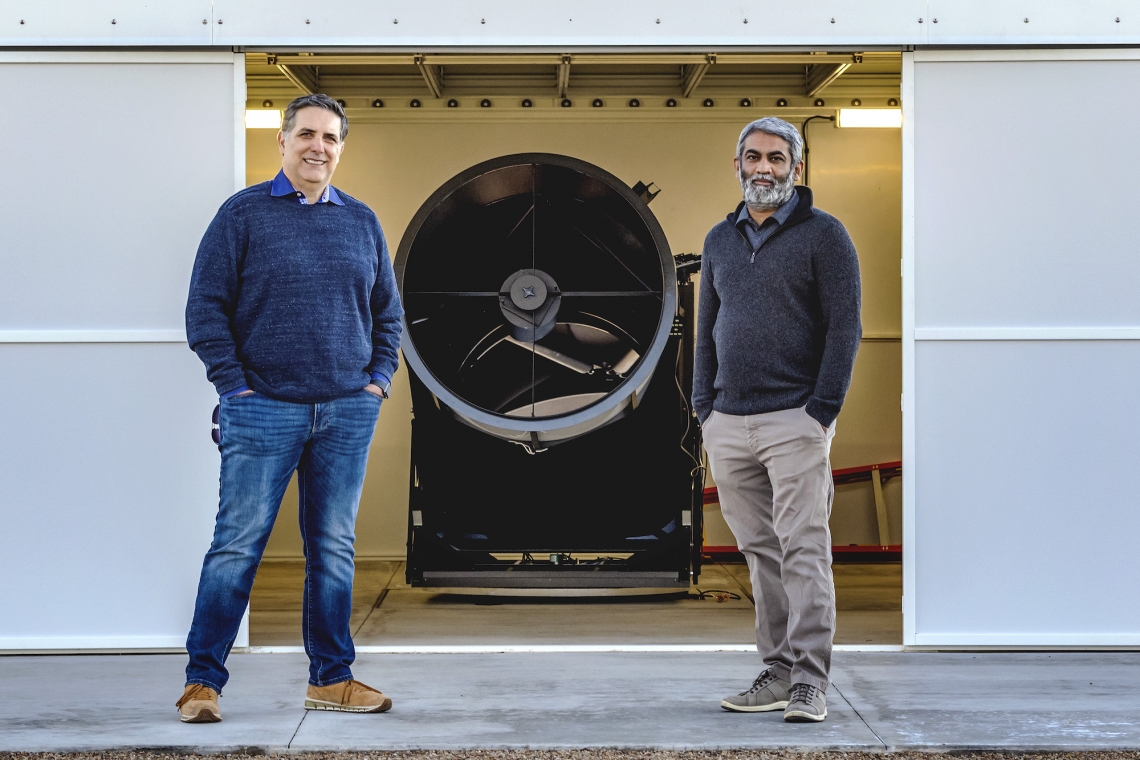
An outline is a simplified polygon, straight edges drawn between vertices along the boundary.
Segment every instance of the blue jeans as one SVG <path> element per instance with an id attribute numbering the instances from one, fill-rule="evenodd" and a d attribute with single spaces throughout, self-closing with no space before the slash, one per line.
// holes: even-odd
<path id="1" fill-rule="evenodd" d="M 299 404 L 275 400 L 259 394 L 221 400 L 220 418 L 221 442 L 220 504 L 213 540 L 203 563 L 192 626 L 187 641 L 187 684 L 203 684 L 221 692 L 229 677 L 224 665 L 247 607 L 254 578 L 292 472 L 298 472 L 300 526 L 306 562 L 302 626 L 305 649 L 310 659 L 310 684 L 324 686 L 349 680 L 355 655 L 350 629 L 354 567 L 354 529 L 370 446 L 381 403 L 380 397 L 363 390 L 325 403 Z"/>

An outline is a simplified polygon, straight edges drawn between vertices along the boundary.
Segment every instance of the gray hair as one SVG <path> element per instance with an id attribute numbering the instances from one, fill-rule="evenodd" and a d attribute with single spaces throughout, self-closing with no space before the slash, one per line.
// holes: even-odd
<path id="1" fill-rule="evenodd" d="M 349 123 L 343 107 L 335 100 L 326 95 L 317 93 L 298 97 L 288 104 L 285 110 L 281 130 L 285 135 L 289 135 L 295 126 L 296 113 L 305 108 L 312 107 L 322 108 L 335 114 L 341 119 L 340 136 L 340 141 L 344 142 L 349 130 Z"/>
<path id="2" fill-rule="evenodd" d="M 742 131 L 738 140 L 736 156 L 739 160 L 743 157 L 744 145 L 748 136 L 756 132 L 763 132 L 783 139 L 788 143 L 791 153 L 791 163 L 793 167 L 800 163 L 803 157 L 803 140 L 796 127 L 784 120 L 774 117 L 764 117 L 748 124 Z"/>

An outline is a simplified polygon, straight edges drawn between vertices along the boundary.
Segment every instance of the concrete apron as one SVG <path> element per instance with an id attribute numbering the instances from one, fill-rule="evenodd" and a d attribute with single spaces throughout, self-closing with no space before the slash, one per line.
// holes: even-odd
<path id="1" fill-rule="evenodd" d="M 539 749 L 604 748 L 702 749 L 985 750 L 1030 751 L 1140 748 L 1140 653 L 835 653 L 828 701 L 829 717 L 823 724 L 785 724 L 780 713 L 734 714 L 718 707 L 721 696 L 746 689 L 760 667 L 755 654 L 734 652 L 519 652 L 494 654 L 362 654 L 353 667 L 356 677 L 394 697 L 394 710 L 381 716 L 305 711 L 301 706 L 308 673 L 304 654 L 241 654 L 230 657 L 231 679 L 221 703 L 224 719 L 220 724 L 181 725 L 174 704 L 181 692 L 185 655 L 0 656 L 0 751 L 50 752 L 165 748 L 199 752 L 518 748 Z"/>

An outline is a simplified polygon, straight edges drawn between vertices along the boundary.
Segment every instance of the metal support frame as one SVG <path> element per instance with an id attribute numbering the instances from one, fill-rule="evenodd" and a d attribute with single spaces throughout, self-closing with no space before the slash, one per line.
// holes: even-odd
<path id="1" fill-rule="evenodd" d="M 717 54 L 710 53 L 705 56 L 705 61 L 701 63 L 685 65 L 682 70 L 682 96 L 688 99 L 698 86 L 710 67 L 717 62 Z"/>
<path id="2" fill-rule="evenodd" d="M 414 62 L 423 77 L 428 88 L 431 92 L 434 98 L 438 99 L 442 97 L 442 84 L 440 74 L 440 68 L 427 62 L 425 55 L 415 55 Z"/>
<path id="3" fill-rule="evenodd" d="M 567 54 L 563 54 L 559 65 L 558 76 L 558 97 L 563 100 L 567 96 L 570 73 L 571 56 Z"/>
<path id="4" fill-rule="evenodd" d="M 846 63 L 898 61 L 901 53 L 893 51 L 874 51 L 862 53 L 744 53 L 740 52 L 698 53 L 576 53 L 572 56 L 574 65 L 623 65 L 634 66 L 657 65 L 697 65 L 710 63 L 710 55 L 719 63 L 730 65 L 823 65 Z M 494 65 L 562 65 L 569 54 L 561 53 L 347 53 L 316 53 L 312 54 L 248 52 L 249 59 L 252 64 L 261 63 L 260 56 L 273 57 L 274 64 L 303 65 L 405 66 L 422 62 L 433 66 Z"/>
<path id="5" fill-rule="evenodd" d="M 815 96 L 835 81 L 852 66 L 852 62 L 835 64 L 816 64 L 811 67 L 805 79 L 805 92 L 808 97 Z"/>
<path id="6" fill-rule="evenodd" d="M 649 53 L 511 53 L 379 53 L 348 54 L 248 53 L 249 61 L 257 65 L 263 55 L 267 64 L 276 66 L 293 84 L 306 93 L 320 92 L 319 66 L 406 66 L 411 63 L 417 67 L 433 97 L 439 99 L 443 94 L 443 66 L 484 66 L 553 65 L 557 67 L 557 96 L 562 99 L 568 96 L 571 63 L 582 65 L 626 66 L 671 65 L 681 66 L 681 93 L 684 98 L 692 97 L 713 64 L 719 63 L 733 65 L 773 65 L 806 64 L 808 68 L 804 84 L 806 95 L 813 97 L 836 80 L 855 63 L 896 60 L 900 54 L 892 51 L 874 51 L 867 53 Z"/>
<path id="7" fill-rule="evenodd" d="M 278 62 L 277 56 L 269 55 L 266 62 L 271 65 L 275 65 L 288 80 L 305 94 L 310 95 L 320 92 L 319 77 L 314 68 L 300 63 L 284 63 Z"/>

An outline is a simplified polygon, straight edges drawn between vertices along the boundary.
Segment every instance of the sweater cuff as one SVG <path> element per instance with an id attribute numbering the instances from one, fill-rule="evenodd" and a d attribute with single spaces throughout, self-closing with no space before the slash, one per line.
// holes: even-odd
<path id="1" fill-rule="evenodd" d="M 220 394 L 220 398 L 224 399 L 228 399 L 240 394 L 252 390 L 246 385 L 242 386 L 234 389 L 222 394 Z"/>
<path id="2" fill-rule="evenodd" d="M 235 394 L 241 391 L 250 389 L 248 382 L 242 371 L 239 370 L 235 371 L 229 371 L 223 376 L 213 378 L 213 383 L 217 392 L 218 396 L 223 398 L 230 394 Z"/>
<path id="3" fill-rule="evenodd" d="M 833 404 L 823 401 L 813 395 L 808 401 L 806 405 L 805 410 L 811 417 L 828 429 L 838 416 L 839 410 L 834 408 Z"/>

